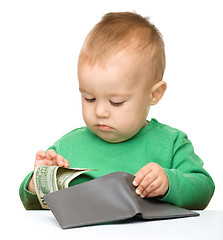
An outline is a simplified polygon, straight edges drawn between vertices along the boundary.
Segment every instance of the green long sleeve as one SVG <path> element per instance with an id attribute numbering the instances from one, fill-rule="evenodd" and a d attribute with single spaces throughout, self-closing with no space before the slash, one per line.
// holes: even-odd
<path id="1" fill-rule="evenodd" d="M 181 137 L 180 143 L 178 143 L 173 152 L 172 165 L 171 169 L 165 169 L 169 182 L 169 190 L 167 195 L 162 200 L 173 204 L 182 207 L 189 209 L 204 209 L 208 204 L 214 192 L 215 186 L 213 181 L 209 174 L 200 166 L 204 165 L 202 161 L 194 152 L 193 146 L 186 136 L 182 136 Z M 182 142 L 182 137 L 184 138 Z"/>
<path id="2" fill-rule="evenodd" d="M 33 174 L 33 172 L 30 172 L 25 178 L 20 186 L 19 192 L 20 198 L 25 208 L 25 209 L 30 210 L 38 210 L 42 209 L 42 208 L 39 202 L 37 195 L 28 191 L 27 188 L 28 185 L 31 178 Z"/>
<path id="3" fill-rule="evenodd" d="M 53 149 L 59 154 L 69 161 L 71 167 L 97 169 L 101 171 L 90 171 L 78 177 L 71 182 L 70 186 L 91 180 L 116 171 L 122 171 L 134 174 L 145 165 L 151 162 L 159 164 L 165 171 L 169 181 L 169 189 L 167 195 L 160 201 L 165 201 L 184 208 L 191 209 L 204 209 L 208 204 L 215 190 L 215 186 L 211 177 L 203 167 L 203 161 L 195 154 L 193 146 L 186 134 L 179 130 L 160 123 L 154 118 L 132 138 L 126 141 L 119 143 L 109 143 L 104 141 L 97 136 L 86 127 L 76 129 L 66 134 L 48 149 Z M 41 209 L 36 194 L 32 194 L 26 189 L 32 174 L 31 172 L 24 180 L 20 187 L 20 197 L 26 209 Z"/>

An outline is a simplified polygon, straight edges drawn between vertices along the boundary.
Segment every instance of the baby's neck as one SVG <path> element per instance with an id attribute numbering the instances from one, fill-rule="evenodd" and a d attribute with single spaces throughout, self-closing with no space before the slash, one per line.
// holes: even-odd
<path id="1" fill-rule="evenodd" d="M 145 123 L 142 128 L 144 128 L 148 123 L 146 120 Z"/>

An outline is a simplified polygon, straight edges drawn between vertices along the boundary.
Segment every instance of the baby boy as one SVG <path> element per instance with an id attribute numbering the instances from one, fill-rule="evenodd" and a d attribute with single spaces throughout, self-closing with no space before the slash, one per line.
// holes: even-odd
<path id="1" fill-rule="evenodd" d="M 214 182 L 208 173 L 204 170 L 202 161 L 194 152 L 193 146 L 185 133 L 160 123 L 154 119 L 148 122 L 147 117 L 151 105 L 155 105 L 159 102 L 166 90 L 166 83 L 162 80 L 165 68 L 165 53 L 163 39 L 157 28 L 146 19 L 135 13 L 122 12 L 120 13 L 108 13 L 102 19 L 88 34 L 79 55 L 78 70 L 79 87 L 82 99 L 82 112 L 86 126 L 76 129 L 65 135 L 45 152 L 42 150 L 37 152 L 34 169 L 40 165 L 58 165 L 62 167 L 75 167 L 100 169 L 100 171 L 92 171 L 81 176 L 71 182 L 70 186 L 90 180 L 115 171 L 124 171 L 136 175 L 133 184 L 136 188 L 136 193 L 142 197 L 156 197 L 161 200 L 189 209 L 204 209 L 208 204 L 214 192 Z M 24 180 L 20 187 L 20 197 L 26 209 L 41 209 L 33 182 L 33 171 Z"/>

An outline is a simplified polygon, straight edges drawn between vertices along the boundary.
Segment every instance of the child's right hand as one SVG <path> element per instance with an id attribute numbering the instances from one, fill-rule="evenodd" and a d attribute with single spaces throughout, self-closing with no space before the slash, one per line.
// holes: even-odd
<path id="1" fill-rule="evenodd" d="M 36 157 L 34 165 L 34 172 L 36 168 L 41 165 L 59 166 L 62 167 L 69 167 L 69 162 L 60 155 L 55 152 L 55 150 L 51 149 L 46 152 L 46 153 L 42 150 L 38 151 L 36 155 Z M 32 177 L 28 185 L 28 190 L 33 193 L 37 193 L 36 192 L 34 184 L 34 178 Z"/>
<path id="2" fill-rule="evenodd" d="M 51 149 L 46 152 L 46 153 L 42 150 L 38 151 L 36 155 L 36 158 L 34 166 L 34 171 L 38 166 L 43 165 L 59 166 L 62 167 L 69 167 L 69 162 L 60 155 L 55 152 L 55 150 Z"/>

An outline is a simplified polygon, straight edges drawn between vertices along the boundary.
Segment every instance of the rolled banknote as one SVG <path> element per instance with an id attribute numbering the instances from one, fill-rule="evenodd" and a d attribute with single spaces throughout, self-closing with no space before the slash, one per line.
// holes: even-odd
<path id="1" fill-rule="evenodd" d="M 76 168 L 66 168 L 57 166 L 41 165 L 36 168 L 34 172 L 34 183 L 38 199 L 43 209 L 49 209 L 43 197 L 45 194 L 60 190 L 68 187 L 69 183 L 75 178 L 81 174 L 86 172 L 88 171 L 95 170 L 97 169 Z"/>

